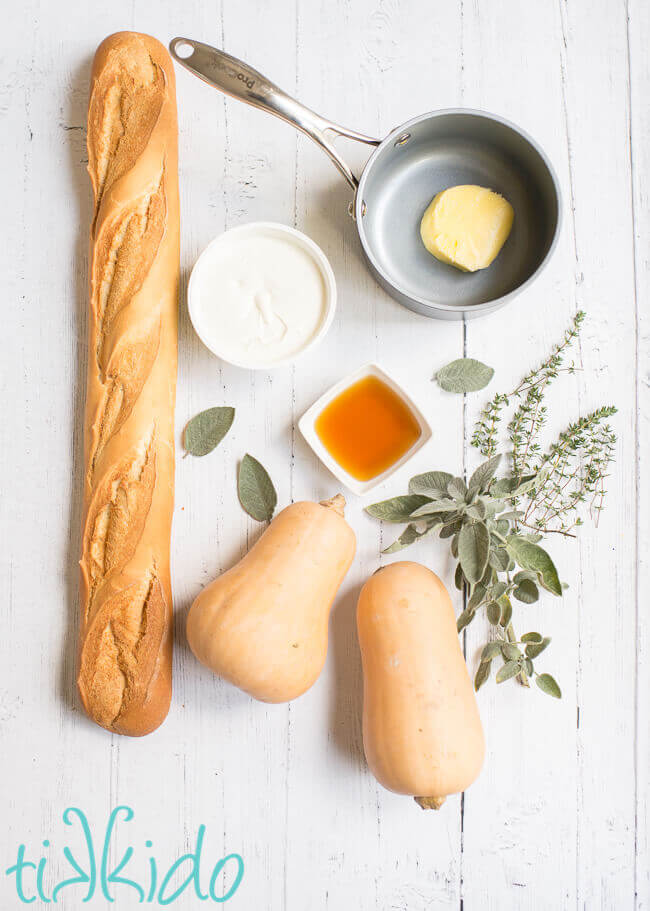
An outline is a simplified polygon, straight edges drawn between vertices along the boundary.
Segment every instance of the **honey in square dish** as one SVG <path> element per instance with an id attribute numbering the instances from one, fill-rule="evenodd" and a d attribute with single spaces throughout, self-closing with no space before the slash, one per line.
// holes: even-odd
<path id="1" fill-rule="evenodd" d="M 421 435 L 420 424 L 408 406 L 396 392 L 376 376 L 369 375 L 362 378 L 349 386 L 326 405 L 315 421 L 315 431 L 324 447 L 342 468 L 352 477 L 360 481 L 367 481 L 381 474 L 401 459 L 412 447 Z"/>

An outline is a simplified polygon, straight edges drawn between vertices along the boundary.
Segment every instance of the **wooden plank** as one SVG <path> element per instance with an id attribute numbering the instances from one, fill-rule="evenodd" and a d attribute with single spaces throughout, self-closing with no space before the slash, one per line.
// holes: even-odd
<path id="1" fill-rule="evenodd" d="M 600 402 L 613 400 L 620 410 L 615 422 L 619 438 L 615 465 L 609 482 L 608 511 L 603 514 L 598 532 L 581 537 L 582 593 L 578 695 L 580 710 L 578 738 L 579 778 L 579 828 L 577 848 L 577 894 L 581 907 L 632 906 L 634 899 L 634 826 L 635 706 L 634 669 L 636 654 L 636 551 L 627 542 L 636 540 L 634 461 L 636 457 L 635 420 L 636 361 L 633 325 L 635 320 L 630 159 L 626 13 L 624 9 L 604 2 L 588 7 L 579 4 L 562 7 L 563 38 L 565 46 L 565 92 L 575 220 L 576 300 L 591 313 L 582 348 L 584 371 L 580 378 L 583 411 Z M 597 96 L 599 116 L 593 117 L 586 106 Z"/>
<path id="2" fill-rule="evenodd" d="M 298 165 L 298 226 L 322 245 L 336 270 L 340 308 L 333 328 L 314 359 L 296 365 L 296 411 L 298 415 L 335 380 L 366 362 L 376 360 L 417 393 L 436 428 L 435 442 L 413 467 L 361 500 L 350 495 L 347 516 L 358 534 L 358 554 L 334 610 L 331 625 L 331 654 L 323 677 L 312 692 L 291 707 L 288 857 L 286 869 L 287 908 L 446 908 L 459 901 L 459 800 L 454 800 L 437 818 L 421 812 L 410 800 L 390 794 L 377 784 L 365 765 L 360 727 L 362 683 L 355 624 L 356 601 L 361 584 L 379 565 L 379 549 L 389 543 L 395 528 L 382 528 L 361 513 L 362 506 L 405 489 L 410 474 L 429 467 L 432 459 L 453 463 L 462 456 L 462 436 L 445 430 L 460 423 L 461 402 L 437 402 L 430 382 L 434 352 L 439 345 L 453 358 L 461 352 L 461 325 L 435 323 L 407 312 L 386 296 L 369 276 L 361 259 L 355 227 L 346 212 L 350 191 L 321 152 L 300 137 Z M 459 21 L 456 9 L 418 8 L 419 29 L 407 25 L 411 12 L 392 2 L 338 3 L 301 5 L 298 22 L 298 95 L 307 105 L 349 127 L 377 136 L 435 104 L 453 104 L 457 98 Z M 333 493 L 333 482 L 299 438 L 296 444 L 296 470 L 317 496 Z M 405 554 L 439 568 L 442 549 L 428 546 Z M 338 145 L 359 169 L 369 151 L 342 141 Z M 446 40 L 430 42 L 431 35 L 444 34 Z M 441 569 L 448 580 L 448 562 Z"/>
<path id="3" fill-rule="evenodd" d="M 74 52 L 78 24 L 73 23 L 65 40 L 41 19 L 36 3 L 7 11 L 1 58 L 1 124 L 3 199 L 11 226 L 3 234 L 0 256 L 6 291 L 5 326 L 8 342 L 2 358 L 3 430 L 0 463 L 4 480 L 0 536 L 3 542 L 0 585 L 3 595 L 4 637 L 0 730 L 3 777 L 1 808 L 8 865 L 22 841 L 37 858 L 43 837 L 62 827 L 60 800 L 83 799 L 86 776 L 109 783 L 111 776 L 110 737 L 100 735 L 80 714 L 74 680 L 76 641 L 82 433 L 77 418 L 83 404 L 85 377 L 86 249 L 89 214 L 90 194 L 85 167 L 84 124 L 89 72 L 88 52 Z M 10 878 L 1 876 L 0 903 L 7 908 L 18 900 Z M 94 752 L 92 769 L 73 761 L 82 737 Z M 51 891 L 56 866 L 46 869 L 45 889 Z"/>
<path id="4" fill-rule="evenodd" d="M 647 101 L 650 90 L 650 67 L 645 38 L 650 32 L 650 8 L 646 2 L 632 2 L 629 6 L 627 28 L 628 38 L 630 110 L 630 159 L 632 171 L 634 248 L 635 253 L 636 343 L 636 485 L 634 506 L 638 517 L 634 554 L 637 564 L 635 636 L 636 641 L 635 798 L 635 908 L 650 909 L 650 837 L 648 832 L 650 779 L 650 625 L 646 608 L 647 600 L 646 592 L 650 589 L 650 561 L 646 544 L 650 536 L 650 489 L 648 481 L 650 470 L 650 320 L 647 304 L 650 294 L 650 260 L 648 254 L 648 237 L 650 233 L 650 201 L 647 176 L 650 172 L 650 112 Z"/>
<path id="5" fill-rule="evenodd" d="M 540 669 L 550 671 L 560 679 L 565 697 L 560 703 L 550 699 L 533 686 L 529 691 L 510 681 L 497 686 L 493 675 L 479 696 L 489 746 L 483 778 L 465 794 L 464 897 L 468 907 L 534 909 L 541 907 L 569 907 L 575 900 L 575 862 L 577 765 L 575 739 L 576 696 L 574 678 L 578 655 L 575 548 L 550 540 L 549 545 L 563 576 L 571 582 L 571 592 L 561 606 L 546 594 L 537 605 L 524 607 L 515 601 L 514 629 L 519 634 L 535 629 L 553 637 L 552 648 L 539 660 Z M 560 35 L 557 10 L 549 4 L 528 4 L 525 17 L 514 1 L 484 8 L 475 4 L 464 8 L 465 105 L 499 113 L 523 127 L 542 145 L 557 168 L 563 187 L 568 186 L 559 59 Z M 574 309 L 570 235 L 566 228 L 550 265 L 522 295 L 492 317 L 467 323 L 467 353 L 495 367 L 496 377 L 486 391 L 467 397 L 466 462 L 469 473 L 482 457 L 469 443 L 479 409 L 496 391 L 509 392 L 527 372 L 546 357 L 553 343 L 561 337 Z M 578 387 L 573 379 L 558 379 L 558 387 L 548 395 L 554 433 L 579 412 Z M 471 670 L 475 672 L 479 651 L 490 636 L 488 620 L 481 616 L 467 631 L 467 654 Z"/>
<path id="6" fill-rule="evenodd" d="M 191 415 L 210 405 L 228 404 L 236 407 L 235 426 L 216 452 L 201 460 L 189 458 L 179 463 L 179 493 L 175 524 L 176 574 L 181 592 L 176 601 L 181 620 L 200 587 L 242 557 L 264 528 L 243 513 L 236 496 L 236 472 L 239 461 L 248 450 L 266 466 L 276 486 L 281 507 L 291 500 L 290 447 L 286 408 L 293 395 L 292 371 L 287 368 L 270 373 L 233 368 L 213 357 L 195 338 L 183 303 L 182 337 L 185 341 L 180 367 L 179 430 Z M 215 825 L 223 831 L 223 852 L 238 850 L 248 867 L 241 900 L 252 907 L 282 908 L 285 801 L 289 707 L 265 706 L 201 669 L 186 647 L 177 650 L 188 718 L 184 726 L 187 791 L 184 798 L 190 819 L 200 820 L 209 799 Z M 248 221 L 272 220 L 293 223 L 296 134 L 279 122 L 204 86 L 189 74 L 179 73 L 179 97 L 183 119 L 183 178 L 185 223 L 193 228 L 182 258 L 188 272 L 199 251 L 218 233 Z M 223 0 L 220 16 L 181 26 L 188 33 L 251 63 L 283 86 L 295 82 L 295 13 L 289 5 L 260 5 L 255 12 L 255 30 L 238 0 Z M 184 625 L 181 621 L 178 639 L 184 644 Z M 186 541 L 194 542 L 189 556 Z"/>

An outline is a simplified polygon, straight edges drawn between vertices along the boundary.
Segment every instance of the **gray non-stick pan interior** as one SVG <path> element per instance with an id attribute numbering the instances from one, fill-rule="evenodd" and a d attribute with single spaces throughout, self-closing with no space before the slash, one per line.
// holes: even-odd
<path id="1" fill-rule="evenodd" d="M 491 310 L 487 302 L 495 302 L 494 309 L 506 302 L 502 298 L 521 288 L 536 272 L 549 253 L 557 233 L 559 201 L 557 187 L 549 164 L 539 149 L 515 127 L 490 115 L 464 109 L 423 115 L 396 129 L 372 155 L 360 180 L 356 209 L 360 237 L 369 263 L 381 285 L 408 306 L 426 315 L 445 316 L 458 319 L 460 309 L 467 317 Z M 419 234 L 420 219 L 432 198 L 441 190 L 459 184 L 476 184 L 498 191 L 513 205 L 515 216 L 512 231 L 497 259 L 489 268 L 470 274 L 438 261 L 425 249 Z"/>

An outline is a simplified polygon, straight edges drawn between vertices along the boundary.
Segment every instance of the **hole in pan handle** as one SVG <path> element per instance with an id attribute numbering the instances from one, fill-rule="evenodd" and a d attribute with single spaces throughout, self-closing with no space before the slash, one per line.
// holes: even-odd
<path id="1" fill-rule="evenodd" d="M 320 116 L 290 96 L 249 65 L 212 46 L 185 37 L 176 37 L 169 43 L 170 51 L 175 60 L 208 84 L 230 96 L 276 116 L 303 132 L 316 142 L 326 153 L 356 193 L 358 180 L 335 147 L 328 134 L 345 137 L 371 145 L 379 145 L 381 141 L 342 127 Z"/>

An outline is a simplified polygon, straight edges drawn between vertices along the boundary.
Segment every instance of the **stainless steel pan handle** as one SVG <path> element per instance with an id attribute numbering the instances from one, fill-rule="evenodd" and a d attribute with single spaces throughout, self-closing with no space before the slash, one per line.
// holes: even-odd
<path id="1" fill-rule="evenodd" d="M 245 63 L 209 45 L 183 37 L 175 37 L 170 43 L 170 50 L 174 58 L 188 70 L 224 93 L 274 115 L 292 125 L 310 137 L 324 150 L 355 192 L 358 187 L 358 180 L 334 146 L 329 136 L 344 136 L 371 145 L 379 145 L 380 141 L 355 131 L 349 130 L 323 118 L 287 94 L 260 73 Z"/>

